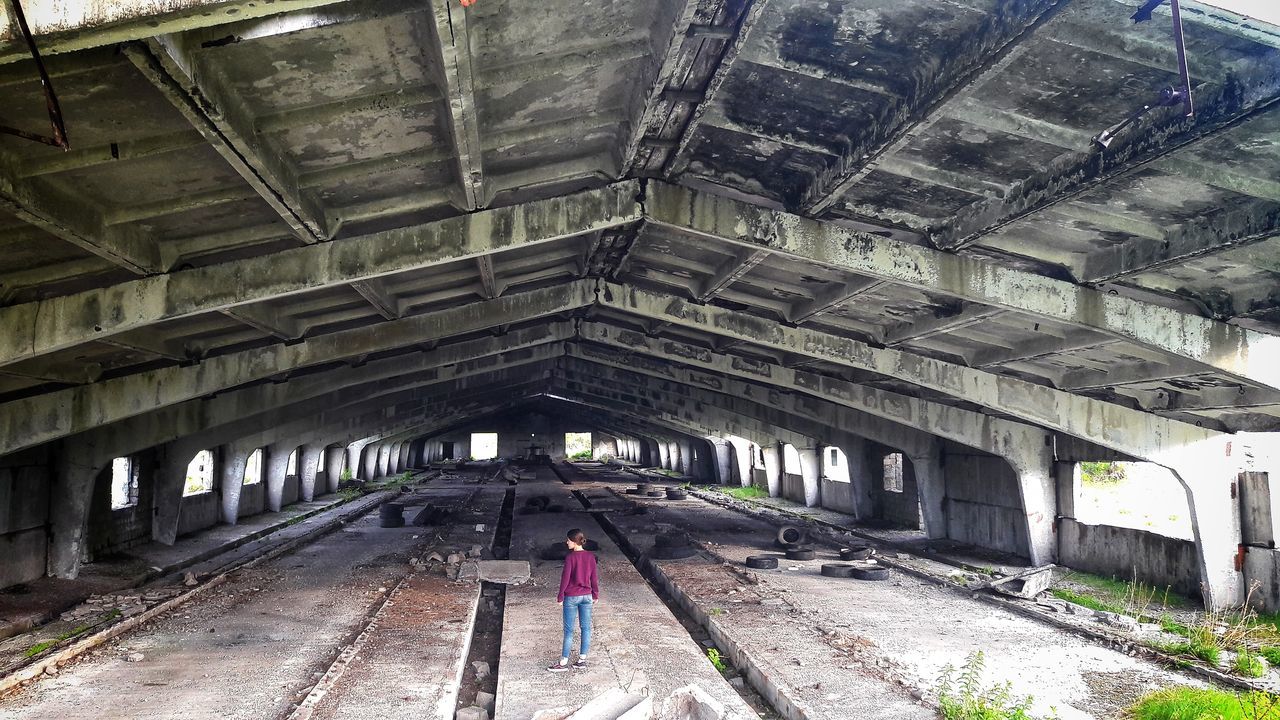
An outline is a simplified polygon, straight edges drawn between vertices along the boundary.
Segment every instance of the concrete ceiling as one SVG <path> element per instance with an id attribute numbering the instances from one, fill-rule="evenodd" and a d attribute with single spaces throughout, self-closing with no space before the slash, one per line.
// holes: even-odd
<path id="1" fill-rule="evenodd" d="M 1197 115 L 1159 107 L 1102 148 L 1090 141 L 1179 80 L 1167 12 L 1137 26 L 1128 19 L 1137 4 L 1112 0 L 830 0 L 637 1 L 408 3 L 392 0 L 241 2 L 115 0 L 86 7 L 27 0 L 25 8 L 65 115 L 70 152 L 0 134 L 0 453 L 263 383 L 337 385 L 368 363 L 412 364 L 527 331 L 566 354 L 617 337 L 673 366 L 703 353 L 1097 440 L 1066 417 L 1080 409 L 1219 431 L 1280 430 L 1280 28 L 1186 1 L 1186 32 Z M 36 69 L 8 17 L 0 14 L 0 124 L 46 133 L 49 123 Z M 1037 410 L 1014 398 L 1049 393 Z"/>

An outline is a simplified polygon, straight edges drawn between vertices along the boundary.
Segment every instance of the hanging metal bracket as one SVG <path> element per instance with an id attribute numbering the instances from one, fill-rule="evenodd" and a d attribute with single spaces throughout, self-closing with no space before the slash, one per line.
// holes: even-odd
<path id="1" fill-rule="evenodd" d="M 19 29 L 31 54 L 38 72 L 44 94 L 51 127 L 51 135 L 46 136 L 17 128 L 0 125 L 0 133 L 11 135 L 60 148 L 65 151 L 70 149 L 69 142 L 59 102 L 28 25 L 19 0 L 9 0 Z"/>

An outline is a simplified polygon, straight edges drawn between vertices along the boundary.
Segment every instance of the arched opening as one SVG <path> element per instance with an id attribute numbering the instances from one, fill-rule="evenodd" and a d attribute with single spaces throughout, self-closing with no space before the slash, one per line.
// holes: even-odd
<path id="1" fill-rule="evenodd" d="M 254 450 L 250 455 L 247 460 L 242 483 L 244 485 L 252 485 L 260 483 L 262 479 L 262 472 L 263 452 L 261 448 Z"/>
<path id="2" fill-rule="evenodd" d="M 298 462 L 299 452 L 296 447 L 290 454 L 287 461 L 286 476 L 294 476 L 298 475 Z"/>
<path id="3" fill-rule="evenodd" d="M 138 503 L 138 470 L 136 464 L 132 458 L 126 456 L 113 459 L 111 467 L 111 506 L 113 510 L 131 507 Z"/>
<path id="4" fill-rule="evenodd" d="M 822 474 L 823 478 L 832 482 L 846 483 L 850 482 L 848 459 L 841 448 L 834 446 L 825 446 L 822 450 Z"/>
<path id="5" fill-rule="evenodd" d="M 470 455 L 472 460 L 487 460 L 496 458 L 498 455 L 498 433 L 490 432 L 488 433 L 472 433 L 470 439 L 471 452 Z"/>
<path id="6" fill-rule="evenodd" d="M 592 436 L 590 432 L 566 432 L 564 436 L 565 450 L 565 457 L 570 460 L 589 460 L 593 458 Z"/>
<path id="7" fill-rule="evenodd" d="M 214 473 L 214 459 L 211 450 L 201 450 L 192 458 L 187 467 L 184 488 L 184 496 L 193 496 L 213 491 Z"/>

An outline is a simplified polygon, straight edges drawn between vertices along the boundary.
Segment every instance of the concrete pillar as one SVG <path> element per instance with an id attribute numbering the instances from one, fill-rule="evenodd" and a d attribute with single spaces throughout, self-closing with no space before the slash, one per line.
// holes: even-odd
<path id="1" fill-rule="evenodd" d="M 341 481 L 341 474 L 347 458 L 347 452 L 346 448 L 340 445 L 328 447 L 325 453 L 326 469 L 326 483 L 328 492 L 336 492 Z"/>
<path id="2" fill-rule="evenodd" d="M 1025 452 L 1009 454 L 1006 458 L 1018 476 L 1018 484 L 1025 518 L 1029 557 L 1033 565 L 1042 565 L 1054 562 L 1056 558 L 1055 520 L 1057 515 L 1054 464 L 1047 447 L 1024 448 Z"/>
<path id="3" fill-rule="evenodd" d="M 818 507 L 821 502 L 821 487 L 820 483 L 821 471 L 821 447 L 816 443 L 810 443 L 803 447 L 796 448 L 800 459 L 801 472 L 804 488 L 804 499 L 806 507 Z"/>
<path id="4" fill-rule="evenodd" d="M 374 481 L 379 475 L 377 466 L 378 448 L 378 444 L 371 442 L 361 449 L 358 474 L 359 478 L 366 481 Z"/>
<path id="5" fill-rule="evenodd" d="M 768 445 L 762 443 L 761 448 L 764 461 L 767 489 L 770 497 L 778 497 L 781 493 L 781 479 L 782 465 L 781 460 L 782 450 L 780 444 L 771 441 Z"/>
<path id="6" fill-rule="evenodd" d="M 402 472 L 410 469 L 412 465 L 411 459 L 412 445 L 410 441 L 406 441 L 401 444 L 399 460 L 399 466 L 398 471 Z"/>
<path id="7" fill-rule="evenodd" d="M 927 454 L 908 456 L 914 470 L 922 516 L 927 537 L 931 539 L 947 538 L 948 529 L 945 502 L 946 486 L 942 451 L 940 447 Z"/>
<path id="8" fill-rule="evenodd" d="M 234 526 L 238 520 L 240 498 L 248 457 L 258 448 L 250 444 L 230 443 L 222 447 L 219 453 L 218 475 L 218 487 L 221 493 L 223 522 Z"/>
<path id="9" fill-rule="evenodd" d="M 186 440 L 168 444 L 163 449 L 163 457 L 156 468 L 153 477 L 153 500 L 152 539 L 166 545 L 173 545 L 176 539 L 180 522 L 181 507 L 185 491 L 186 477 L 187 470 L 194 456 L 202 447 Z"/>
<path id="10" fill-rule="evenodd" d="M 1182 483 L 1188 499 L 1200 570 L 1202 591 L 1206 608 L 1218 609 L 1242 604 L 1245 600 L 1244 581 L 1240 559 L 1241 527 L 1238 501 L 1236 497 L 1239 468 L 1227 458 L 1213 457 L 1214 453 L 1204 452 L 1203 456 L 1169 468 Z"/>
<path id="11" fill-rule="evenodd" d="M 51 534 L 48 545 L 47 571 L 50 576 L 71 579 L 76 577 L 85 556 L 89 517 L 95 482 L 98 476 L 106 468 L 106 463 L 83 464 L 76 459 L 92 455 L 78 448 L 72 449 L 63 442 L 50 493 L 50 508 Z"/>
<path id="12" fill-rule="evenodd" d="M 319 465 L 324 446 L 316 441 L 302 446 L 299 450 L 298 470 L 300 487 L 300 495 L 303 500 L 309 502 L 313 500 L 316 494 L 317 475 L 320 471 Z"/>
<path id="13" fill-rule="evenodd" d="M 1076 518 L 1076 501 L 1079 491 L 1081 479 L 1080 463 L 1074 462 L 1054 462 L 1054 469 L 1056 481 L 1057 516 L 1061 518 Z"/>
<path id="14" fill-rule="evenodd" d="M 878 515 L 878 498 L 883 486 L 883 465 L 875 465 L 871 462 L 870 447 L 864 438 L 853 436 L 848 439 L 843 448 L 848 465 L 849 480 L 852 486 L 855 512 L 855 517 L 859 520 L 871 520 Z"/>
<path id="15" fill-rule="evenodd" d="M 727 441 L 727 445 L 731 454 L 732 471 L 730 484 L 734 484 L 743 487 L 749 486 L 752 482 L 751 467 L 752 460 L 750 447 L 747 443 L 741 442 Z"/>
<path id="16" fill-rule="evenodd" d="M 659 451 L 659 466 L 664 469 L 670 469 L 670 447 L 668 443 L 664 442 L 657 443 Z"/>
<path id="17" fill-rule="evenodd" d="M 679 463 L 677 469 L 678 472 L 688 476 L 693 476 L 695 472 L 693 465 L 693 452 L 691 443 L 687 440 L 682 439 L 677 442 Z"/>
<path id="18" fill-rule="evenodd" d="M 272 512 L 279 512 L 283 504 L 283 495 L 287 472 L 288 460 L 293 450 L 297 448 L 296 440 L 291 439 L 270 445 L 264 452 L 263 472 L 266 491 L 266 510 Z"/>
<path id="19" fill-rule="evenodd" d="M 733 485 L 733 474 L 734 452 L 730 443 L 726 440 L 715 440 L 713 444 L 715 455 L 716 483 L 720 485 Z"/>

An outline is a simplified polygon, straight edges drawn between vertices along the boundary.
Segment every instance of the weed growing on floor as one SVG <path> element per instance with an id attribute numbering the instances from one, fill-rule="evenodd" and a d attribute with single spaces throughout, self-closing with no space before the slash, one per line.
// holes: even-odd
<path id="1" fill-rule="evenodd" d="M 720 652 L 715 648 L 708 648 L 706 651 L 706 655 L 708 659 L 718 672 L 724 675 L 728 673 L 729 669 L 727 665 L 721 656 Z"/>
<path id="2" fill-rule="evenodd" d="M 28 648 L 24 653 L 24 658 L 30 658 L 40 654 L 41 653 L 57 644 L 58 640 L 48 640 L 36 644 Z"/>
<path id="3" fill-rule="evenodd" d="M 1124 613 L 1125 609 L 1119 605 L 1107 602 L 1088 595 L 1082 594 L 1068 589 L 1056 588 L 1050 591 L 1053 597 L 1097 611 L 1119 613 Z"/>
<path id="4" fill-rule="evenodd" d="M 738 499 L 746 499 L 765 498 L 769 496 L 767 491 L 755 486 L 747 486 L 745 487 L 718 487 L 717 490 Z"/>
<path id="5" fill-rule="evenodd" d="M 1153 692 L 1140 699 L 1129 711 L 1128 715 L 1136 720 L 1198 720 L 1202 718 L 1211 718 L 1215 720 L 1280 720 L 1280 706 L 1277 695 L 1264 692 L 1251 692 L 1243 695 L 1214 689 L 1204 689 L 1185 687 L 1175 687 Z"/>
<path id="6" fill-rule="evenodd" d="M 1250 652 L 1247 648 L 1241 647 L 1237 653 L 1233 668 L 1236 673 L 1244 677 L 1253 678 L 1262 677 L 1266 672 L 1266 666 L 1257 654 Z"/>
<path id="7" fill-rule="evenodd" d="M 571 461 L 592 460 L 592 450 L 582 450 L 569 455 L 567 459 Z"/>
<path id="8" fill-rule="evenodd" d="M 350 468 L 344 468 L 340 474 L 340 481 L 347 482 L 351 481 L 355 478 Z"/>
<path id="9" fill-rule="evenodd" d="M 984 655 L 980 650 L 968 656 L 960 670 L 949 664 L 944 667 L 939 683 L 938 695 L 941 714 L 944 720 L 1036 720 L 1029 710 L 1034 699 L 1030 696 L 1019 699 L 1012 695 L 1009 682 L 984 689 L 981 682 L 985 664 Z M 1057 720 L 1057 713 L 1053 713 L 1045 720 Z"/>
<path id="10" fill-rule="evenodd" d="M 1272 646 L 1268 646 L 1264 645 L 1259 648 L 1258 653 L 1261 657 L 1265 658 L 1270 665 L 1274 667 L 1280 666 L 1280 648 Z"/>
<path id="11" fill-rule="evenodd" d="M 710 616 L 719 616 L 723 614 L 723 608 L 713 607 L 708 611 Z"/>
<path id="12" fill-rule="evenodd" d="M 364 492 L 359 488 L 353 487 L 349 487 L 338 491 L 337 495 L 343 502 L 349 502 L 362 496 Z"/>

